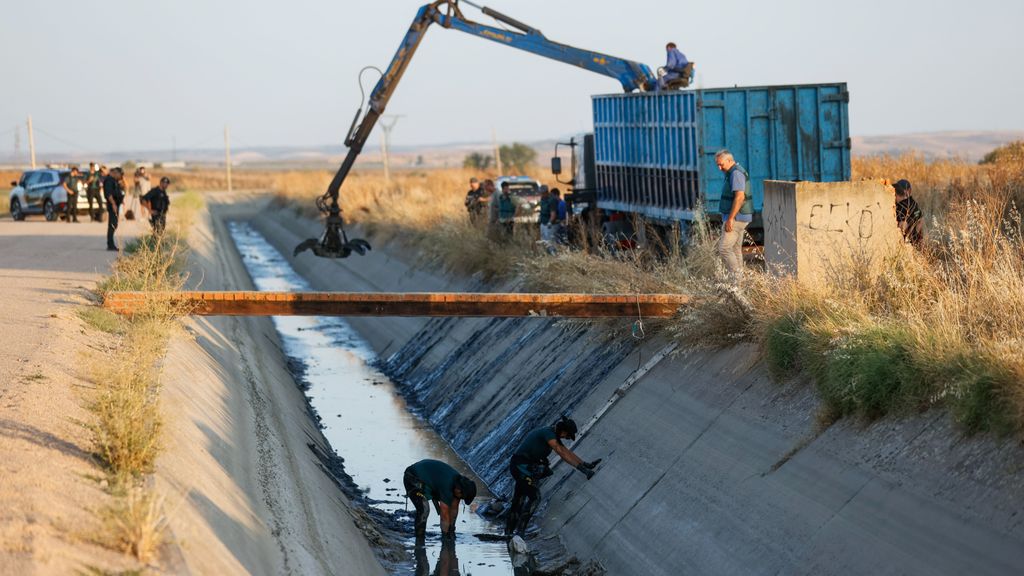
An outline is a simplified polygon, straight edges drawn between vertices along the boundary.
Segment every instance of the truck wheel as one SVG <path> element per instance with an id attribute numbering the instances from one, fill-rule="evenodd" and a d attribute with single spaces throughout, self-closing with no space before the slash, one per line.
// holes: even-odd
<path id="1" fill-rule="evenodd" d="M 44 216 L 46 220 L 51 222 L 56 220 L 58 216 L 52 201 L 48 199 L 45 202 L 43 208 Z"/>
<path id="2" fill-rule="evenodd" d="M 25 215 L 22 210 L 20 202 L 18 198 L 12 198 L 10 204 L 10 213 L 13 220 L 18 221 L 22 221 L 25 219 Z"/>

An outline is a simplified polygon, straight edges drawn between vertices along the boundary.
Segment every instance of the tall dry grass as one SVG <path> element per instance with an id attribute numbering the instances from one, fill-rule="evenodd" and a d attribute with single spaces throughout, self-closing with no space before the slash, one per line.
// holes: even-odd
<path id="1" fill-rule="evenodd" d="M 552 256 L 537 247 L 533 231 L 522 230 L 513 242 L 494 242 L 484 228 L 470 224 L 462 204 L 470 172 L 455 170 L 400 174 L 387 186 L 378 173 L 356 173 L 346 181 L 341 200 L 345 217 L 376 242 L 397 242 L 446 270 L 492 279 L 518 277 L 526 290 L 581 292 L 679 292 L 694 295 L 696 304 L 662 327 L 687 344 L 720 345 L 753 338 L 763 344 L 771 368 L 779 375 L 803 375 L 815 383 L 824 401 L 824 421 L 851 414 L 869 418 L 945 405 L 968 430 L 1014 430 L 1024 423 L 1024 249 L 1017 207 L 1024 201 L 1024 166 L 1017 162 L 980 166 L 958 161 L 927 161 L 916 155 L 854 159 L 854 178 L 909 179 L 926 218 L 926 242 L 920 251 L 911 250 L 890 262 L 887 273 L 875 277 L 855 265 L 836 269 L 832 277 L 813 287 L 751 271 L 742 294 L 726 289 L 713 245 L 715 235 L 701 226 L 685 254 L 671 241 L 653 252 L 559 251 Z M 313 208 L 313 198 L 325 190 L 330 174 L 284 173 L 274 184 L 283 204 Z"/>
<path id="2" fill-rule="evenodd" d="M 141 562 L 150 562 L 163 542 L 166 523 L 160 499 L 146 485 L 145 476 L 152 472 L 162 444 L 163 421 L 160 410 L 160 364 L 169 339 L 177 327 L 177 318 L 189 310 L 154 298 L 149 300 L 131 317 L 121 318 L 102 311 L 81 311 L 79 315 L 88 324 L 111 335 L 118 344 L 113 353 L 94 362 L 92 379 L 97 386 L 87 405 L 93 417 L 88 426 L 91 433 L 94 453 L 107 473 L 112 492 L 118 499 L 113 505 L 99 511 L 107 534 L 100 541 L 131 555 Z M 145 235 L 131 242 L 113 264 L 111 275 L 98 284 L 97 291 L 102 299 L 109 291 L 126 290 L 157 292 L 180 290 L 186 281 L 185 270 L 188 249 L 185 240 L 189 225 L 202 205 L 201 197 L 188 193 L 177 201 L 167 230 L 161 235 Z"/>

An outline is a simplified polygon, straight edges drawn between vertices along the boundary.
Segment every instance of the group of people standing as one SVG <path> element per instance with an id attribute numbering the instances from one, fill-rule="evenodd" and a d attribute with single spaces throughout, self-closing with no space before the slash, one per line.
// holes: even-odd
<path id="1" fill-rule="evenodd" d="M 584 461 L 561 442 L 565 439 L 575 440 L 578 430 L 576 423 L 570 418 L 563 416 L 553 425 L 540 427 L 527 434 L 513 453 L 509 465 L 509 472 L 515 483 L 512 499 L 505 511 L 505 536 L 510 539 L 515 536 L 525 536 L 527 528 L 540 502 L 539 481 L 553 474 L 548 457 L 553 452 L 589 479 L 594 475 L 600 459 L 589 462 Z M 417 547 L 424 543 L 430 507 L 432 503 L 439 515 L 442 540 L 454 539 L 460 500 L 469 505 L 478 494 L 475 482 L 448 464 L 437 460 L 425 459 L 411 465 L 404 471 L 403 482 L 407 497 L 413 502 L 415 509 L 414 531 Z"/>
<path id="2" fill-rule="evenodd" d="M 83 175 L 77 166 L 71 167 L 70 173 L 63 183 L 67 196 L 65 219 L 69 223 L 78 221 L 78 196 L 83 190 L 87 196 L 89 216 L 92 221 L 102 222 L 105 204 L 107 219 L 107 251 L 118 251 L 115 236 L 126 197 L 126 187 L 124 169 L 118 166 L 112 168 L 108 171 L 107 167 L 90 161 L 88 174 Z M 166 225 L 166 218 L 170 203 L 167 190 L 171 182 L 169 178 L 163 176 L 156 187 L 151 187 L 149 177 L 144 166 L 135 170 L 132 194 L 133 206 L 137 200 L 149 214 L 151 225 L 155 234 L 162 234 Z M 133 211 L 130 207 L 125 213 L 125 217 L 131 220 L 134 216 Z"/>
<path id="3" fill-rule="evenodd" d="M 477 177 L 471 177 L 469 183 L 471 188 L 467 191 L 464 203 L 471 221 L 475 224 L 482 222 L 486 211 L 488 224 L 499 240 L 513 237 L 516 212 L 516 204 L 511 195 L 511 188 L 508 181 L 501 182 L 501 192 L 496 194 L 494 181 L 488 178 L 482 182 Z M 565 245 L 567 236 L 566 229 L 567 205 L 558 188 L 548 189 L 547 185 L 541 185 L 538 215 L 538 223 L 540 230 L 540 239 L 549 244 L 559 243 Z"/>

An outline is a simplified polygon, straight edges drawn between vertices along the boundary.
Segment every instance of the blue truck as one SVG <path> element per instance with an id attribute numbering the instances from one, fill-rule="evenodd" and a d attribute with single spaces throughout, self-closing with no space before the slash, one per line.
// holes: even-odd
<path id="1" fill-rule="evenodd" d="M 715 165 L 715 153 L 727 148 L 748 171 L 756 215 L 751 231 L 758 237 L 765 180 L 845 181 L 850 179 L 849 94 L 845 83 L 831 83 L 600 95 L 592 96 L 594 131 L 570 142 L 572 153 L 571 185 L 575 204 L 595 205 L 603 211 L 619 211 L 642 216 L 648 222 L 686 227 L 703 213 L 711 220 L 717 219 L 719 198 L 725 175 Z M 561 174 L 561 161 L 557 157 L 558 144 L 551 171 Z"/>

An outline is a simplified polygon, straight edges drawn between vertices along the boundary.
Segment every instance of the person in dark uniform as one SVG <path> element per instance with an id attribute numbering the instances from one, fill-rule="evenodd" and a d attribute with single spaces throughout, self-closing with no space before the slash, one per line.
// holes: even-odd
<path id="1" fill-rule="evenodd" d="M 910 182 L 904 178 L 893 184 L 895 191 L 897 223 L 905 241 L 919 247 L 923 236 L 923 214 L 917 202 L 912 196 L 912 187 Z"/>
<path id="2" fill-rule="evenodd" d="M 80 187 L 84 181 L 77 166 L 72 166 L 70 173 L 64 181 L 63 186 L 67 193 L 67 199 L 65 207 L 65 218 L 68 223 L 77 222 L 77 208 L 78 192 Z"/>
<path id="3" fill-rule="evenodd" d="M 170 184 L 170 180 L 165 176 L 160 179 L 158 186 L 151 189 L 141 198 L 142 205 L 148 209 L 151 215 L 150 222 L 152 226 L 154 234 L 160 235 L 164 231 L 166 224 L 166 216 L 170 203 L 169 197 L 167 193 L 167 189 Z"/>
<path id="4" fill-rule="evenodd" d="M 118 226 L 118 216 L 124 200 L 123 177 L 123 170 L 119 167 L 114 167 L 110 172 L 103 180 L 103 189 L 106 202 L 108 220 L 107 239 L 107 250 L 112 251 L 118 251 L 118 247 L 115 243 L 114 238 L 115 232 Z"/>
<path id="5" fill-rule="evenodd" d="M 429 507 L 428 502 L 432 501 L 440 516 L 440 525 L 442 538 L 454 538 L 455 530 L 455 522 L 458 512 L 458 500 L 462 500 L 467 504 L 471 503 L 477 492 L 476 483 L 447 464 L 438 460 L 424 459 L 406 468 L 403 479 L 407 497 L 412 500 L 416 510 L 415 525 L 415 533 L 417 544 L 421 544 L 425 536 L 427 520 L 429 515 Z"/>
<path id="6" fill-rule="evenodd" d="M 87 188 L 87 199 L 89 207 L 89 213 L 91 221 L 98 221 L 102 220 L 101 213 L 103 209 L 102 192 L 102 181 L 106 174 L 106 167 L 97 167 L 95 163 L 91 162 L 86 184 Z M 96 207 L 94 210 L 93 203 L 95 199 Z"/>
<path id="7" fill-rule="evenodd" d="M 586 476 L 588 480 L 595 474 L 594 468 L 602 461 L 585 462 L 561 443 L 562 438 L 575 440 L 578 428 L 574 420 L 564 416 L 553 426 L 547 426 L 535 429 L 527 435 L 512 456 L 509 470 L 515 482 L 514 492 L 506 522 L 505 535 L 510 538 L 514 533 L 523 536 L 540 500 L 538 481 L 552 474 L 548 458 L 552 450 L 562 459 Z"/>

